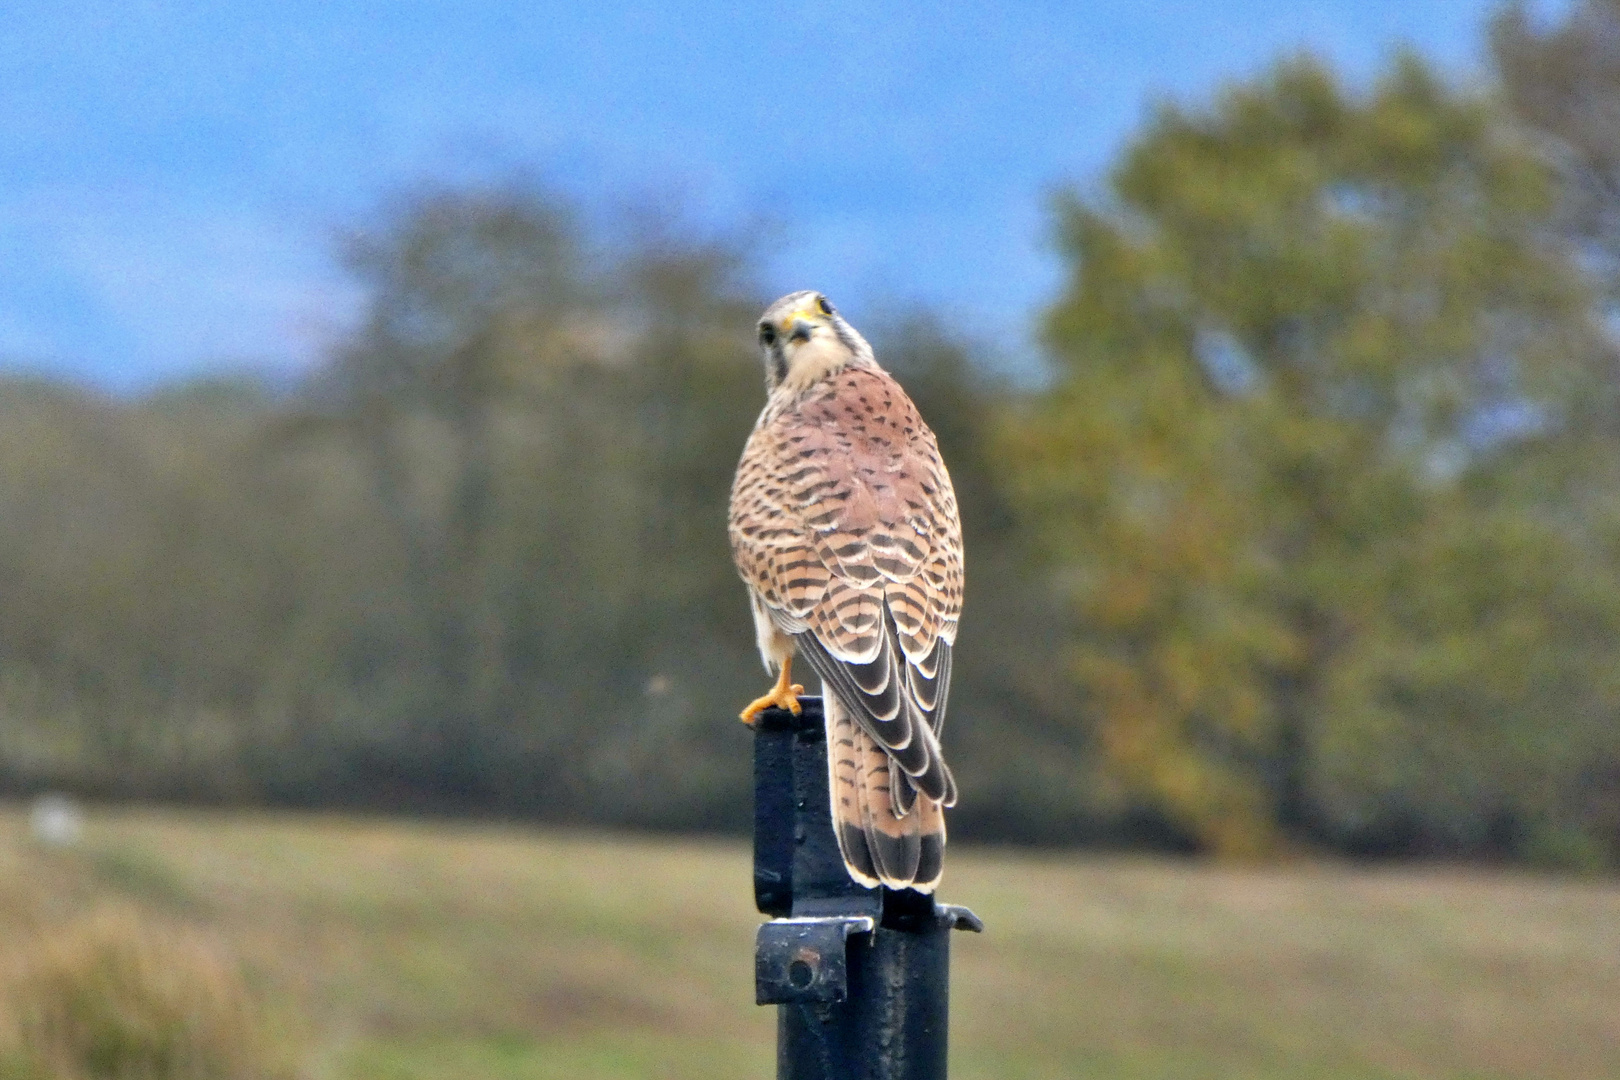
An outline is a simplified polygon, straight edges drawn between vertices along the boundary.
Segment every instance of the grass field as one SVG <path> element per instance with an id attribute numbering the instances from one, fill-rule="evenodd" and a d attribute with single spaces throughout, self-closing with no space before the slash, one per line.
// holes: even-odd
<path id="1" fill-rule="evenodd" d="M 752 930 L 748 854 L 742 843 L 657 840 L 497 827 L 278 815 L 95 811 L 76 849 L 44 852 L 29 842 L 21 812 L 0 813 L 0 955 L 100 905 L 133 905 L 155 920 L 183 923 L 236 955 L 312 1077 L 390 1080 L 647 1077 L 716 1080 L 771 1076 L 775 1011 L 752 1005 Z M 952 1077 L 964 1078 L 1579 1078 L 1620 1077 L 1620 884 L 1448 869 L 1357 869 L 1321 864 L 1236 870 L 1160 860 L 953 850 L 944 894 L 984 916 L 989 932 L 954 939 Z"/>

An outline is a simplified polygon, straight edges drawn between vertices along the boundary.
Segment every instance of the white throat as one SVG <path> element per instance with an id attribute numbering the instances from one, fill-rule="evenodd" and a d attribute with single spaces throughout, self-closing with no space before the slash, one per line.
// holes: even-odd
<path id="1" fill-rule="evenodd" d="M 779 388 L 797 397 L 816 383 L 854 362 L 856 358 L 838 338 L 829 332 L 823 331 L 815 334 L 811 340 L 796 346 L 790 359 L 787 373 Z"/>

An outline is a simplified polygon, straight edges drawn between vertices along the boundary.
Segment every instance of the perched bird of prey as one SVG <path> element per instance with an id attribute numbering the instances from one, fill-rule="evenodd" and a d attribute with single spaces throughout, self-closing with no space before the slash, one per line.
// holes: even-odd
<path id="1" fill-rule="evenodd" d="M 932 892 L 941 877 L 946 833 L 943 808 L 954 804 L 957 788 L 940 749 L 963 586 L 963 547 L 956 499 L 933 435 L 899 384 L 877 364 L 870 346 L 818 291 L 786 295 L 765 310 L 758 327 L 769 397 L 742 454 L 731 494 L 729 532 L 734 559 L 749 593 L 760 651 L 767 669 L 779 673 L 774 688 L 743 710 L 745 723 L 770 705 L 801 712 L 790 670 L 796 652 L 822 680 L 833 824 L 848 872 L 860 884 Z"/>

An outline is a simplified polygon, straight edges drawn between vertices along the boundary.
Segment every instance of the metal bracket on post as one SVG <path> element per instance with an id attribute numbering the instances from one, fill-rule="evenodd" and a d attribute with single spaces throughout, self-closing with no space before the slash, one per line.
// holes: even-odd
<path id="1" fill-rule="evenodd" d="M 760 912 L 777 917 L 761 926 L 756 941 L 756 1002 L 778 1005 L 778 1080 L 946 1080 L 949 936 L 952 929 L 982 931 L 983 923 L 965 907 L 941 904 L 912 890 L 868 889 L 853 883 L 843 865 L 831 824 L 823 715 L 819 697 L 801 697 L 802 714 L 767 709 L 755 721 L 755 897 Z"/>
<path id="2" fill-rule="evenodd" d="M 876 925 L 872 916 L 808 916 L 777 919 L 761 925 L 756 940 L 756 1003 L 761 1005 L 815 1002 L 842 1001 L 848 997 L 847 940 L 852 934 L 873 932 Z"/>

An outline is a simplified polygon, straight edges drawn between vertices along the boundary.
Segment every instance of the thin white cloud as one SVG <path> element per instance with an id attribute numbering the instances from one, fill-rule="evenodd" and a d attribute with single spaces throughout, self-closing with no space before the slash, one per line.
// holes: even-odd
<path id="1" fill-rule="evenodd" d="M 115 192 L 56 190 L 0 205 L 0 231 L 24 250 L 26 259 L 51 266 L 56 295 L 84 314 L 84 321 L 103 324 L 103 339 L 122 343 L 119 355 L 93 367 L 118 382 L 121 368 L 139 368 L 145 376 L 178 373 L 225 361 L 297 370 L 317 361 L 333 335 L 351 322 L 360 300 L 356 287 L 339 277 L 310 235 L 247 209 L 146 191 Z M 25 312 L 15 301 L 0 306 L 0 354 L 71 361 L 75 353 L 94 346 L 94 326 L 76 331 L 48 312 Z"/>

